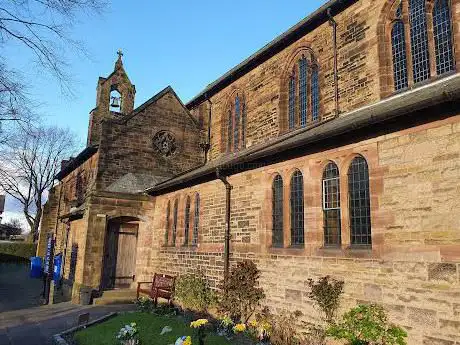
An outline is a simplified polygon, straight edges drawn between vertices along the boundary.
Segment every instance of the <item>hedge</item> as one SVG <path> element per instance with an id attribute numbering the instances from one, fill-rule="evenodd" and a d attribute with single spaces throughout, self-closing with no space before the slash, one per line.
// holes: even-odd
<path id="1" fill-rule="evenodd" d="M 17 242 L 0 242 L 0 261 L 11 261 L 15 256 L 19 261 L 24 260 L 29 260 L 30 257 L 35 256 L 36 252 L 36 244 L 31 243 Z"/>

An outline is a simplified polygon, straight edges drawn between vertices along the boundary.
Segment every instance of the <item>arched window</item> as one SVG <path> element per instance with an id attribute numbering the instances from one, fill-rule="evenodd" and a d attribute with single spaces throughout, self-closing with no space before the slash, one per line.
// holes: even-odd
<path id="1" fill-rule="evenodd" d="M 189 237 L 190 217 L 190 198 L 191 197 L 187 196 L 186 201 L 186 203 L 184 215 L 184 245 L 188 245 Z"/>
<path id="2" fill-rule="evenodd" d="M 454 70 L 455 66 L 453 53 L 452 34 L 451 15 L 448 0 L 437 0 L 433 9 L 433 24 L 435 48 L 437 74 L 440 75 L 450 71 Z"/>
<path id="3" fill-rule="evenodd" d="M 277 175 L 273 181 L 272 190 L 272 222 L 273 226 L 272 241 L 272 246 L 277 247 L 283 247 L 284 240 L 283 239 L 283 181 L 281 176 Z"/>
<path id="4" fill-rule="evenodd" d="M 290 207 L 291 229 L 291 246 L 299 246 L 304 244 L 304 204 L 303 181 L 303 177 L 302 173 L 297 169 L 293 174 L 291 178 L 290 195 Z"/>
<path id="5" fill-rule="evenodd" d="M 194 246 L 198 244 L 199 221 L 200 205 L 200 197 L 198 193 L 195 196 L 195 202 L 194 219 L 194 223 L 192 241 L 192 245 L 194 245 Z"/>
<path id="6" fill-rule="evenodd" d="M 322 181 L 323 205 L 324 227 L 324 246 L 339 246 L 341 243 L 341 224 L 340 201 L 340 185 L 339 170 L 335 163 L 331 162 L 324 169 Z"/>
<path id="7" fill-rule="evenodd" d="M 301 127 L 305 127 L 310 123 L 319 120 L 319 71 L 318 66 L 310 50 L 305 49 L 296 55 L 293 65 L 290 69 L 286 84 L 283 88 L 286 90 L 287 98 L 282 104 L 287 104 L 287 111 L 286 124 L 281 125 L 283 128 L 291 130 Z"/>
<path id="8" fill-rule="evenodd" d="M 175 247 L 176 242 L 177 232 L 178 210 L 178 199 L 176 199 L 174 203 L 173 217 L 173 221 L 172 238 L 172 243 Z"/>
<path id="9" fill-rule="evenodd" d="M 235 152 L 245 147 L 246 135 L 246 127 L 247 129 L 246 120 L 246 106 L 244 98 L 240 93 L 236 93 L 233 97 L 227 113 L 227 152 Z"/>
<path id="10" fill-rule="evenodd" d="M 429 0 L 397 0 L 392 7 L 389 18 L 391 37 L 391 52 L 394 90 L 398 91 L 429 79 L 433 75 L 441 75 L 455 70 L 455 63 L 453 43 L 451 11 L 449 5 L 449 0 L 436 0 L 433 7 L 432 14 L 433 30 L 428 30 L 429 24 L 427 14 Z M 431 66 L 436 66 L 434 72 Z M 411 63 L 407 63 L 409 58 Z"/>
<path id="11" fill-rule="evenodd" d="M 165 244 L 167 247 L 169 239 L 170 221 L 170 201 L 168 201 L 166 211 L 166 216 L 165 227 L 166 225 L 165 234 Z"/>
<path id="12" fill-rule="evenodd" d="M 402 4 L 400 4 L 396 12 L 396 16 L 397 18 L 393 25 L 391 34 L 392 46 L 393 65 L 394 85 L 395 91 L 400 90 L 408 87 L 406 45 L 404 23 L 402 20 Z"/>
<path id="13" fill-rule="evenodd" d="M 316 65 L 312 67 L 311 87 L 312 101 L 312 121 L 316 121 L 319 120 L 320 99 L 319 80 L 319 72 L 318 65 L 317 67 Z"/>
<path id="14" fill-rule="evenodd" d="M 349 201 L 350 224 L 351 240 L 351 246 L 371 246 L 371 227 L 370 206 L 369 177 L 368 166 L 366 161 L 363 157 L 359 156 L 354 158 L 349 168 L 348 175 Z"/>

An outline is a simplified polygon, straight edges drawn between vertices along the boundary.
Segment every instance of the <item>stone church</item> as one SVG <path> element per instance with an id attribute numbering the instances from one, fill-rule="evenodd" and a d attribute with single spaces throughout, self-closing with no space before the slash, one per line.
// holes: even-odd
<path id="1" fill-rule="evenodd" d="M 331 0 L 209 85 L 185 105 L 170 86 L 134 109 L 136 90 L 124 68 L 121 53 L 111 74 L 98 80 L 96 106 L 90 113 L 87 147 L 77 156 L 64 163 L 44 209 L 37 255 L 44 256 L 48 238 L 55 239 L 55 252 L 64 254 L 62 272 L 67 296 L 77 303 L 81 287 L 89 287 L 99 294 L 111 289 L 135 287 L 138 281 L 150 281 L 155 272 L 177 275 L 202 269 L 214 287 L 237 260 L 252 259 L 261 271 L 261 284 L 267 295 L 264 303 L 274 311 L 299 309 L 313 323 L 319 317 L 307 296 L 306 279 L 328 275 L 345 280 L 343 311 L 363 301 L 384 304 L 392 320 L 409 330 L 409 344 L 460 345 L 460 76 L 455 62 L 460 60 L 460 0 Z"/>

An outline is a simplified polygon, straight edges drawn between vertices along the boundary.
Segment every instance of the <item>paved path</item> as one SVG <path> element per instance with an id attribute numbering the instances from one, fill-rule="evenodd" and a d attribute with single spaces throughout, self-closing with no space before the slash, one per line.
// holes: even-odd
<path id="1" fill-rule="evenodd" d="M 0 263 L 0 313 L 3 312 L 12 310 L 28 308 L 40 305 L 40 300 L 43 284 L 41 279 L 33 279 L 29 277 L 30 265 L 27 263 Z"/>
<path id="2" fill-rule="evenodd" d="M 91 321 L 112 312 L 134 310 L 134 305 L 91 306 L 83 306 L 73 305 L 69 303 L 61 303 L 59 304 L 39 307 L 0 313 L 0 345 L 52 345 L 51 336 L 75 326 L 78 315 L 82 313 L 89 312 Z"/>

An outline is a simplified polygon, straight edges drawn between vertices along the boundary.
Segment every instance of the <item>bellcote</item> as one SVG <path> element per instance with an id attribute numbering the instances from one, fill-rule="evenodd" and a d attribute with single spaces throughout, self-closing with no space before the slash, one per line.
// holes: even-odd
<path id="1" fill-rule="evenodd" d="M 96 108 L 90 112 L 90 120 L 88 132 L 88 146 L 98 144 L 100 139 L 101 121 L 108 119 L 119 118 L 132 112 L 134 108 L 134 100 L 136 91 L 135 87 L 131 82 L 124 68 L 122 59 L 123 54 L 120 49 L 117 53 L 118 57 L 115 63 L 113 72 L 107 77 L 99 77 L 97 88 Z"/>

